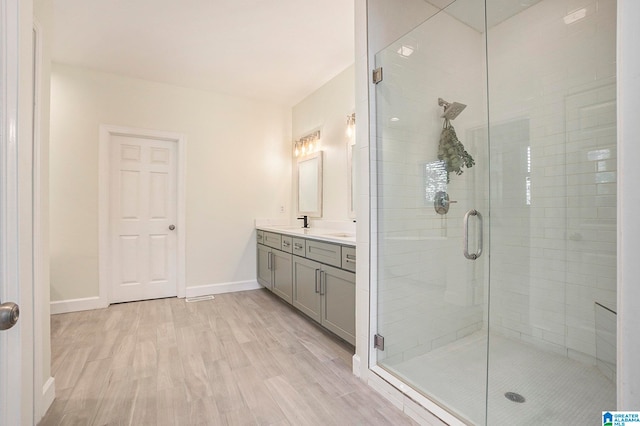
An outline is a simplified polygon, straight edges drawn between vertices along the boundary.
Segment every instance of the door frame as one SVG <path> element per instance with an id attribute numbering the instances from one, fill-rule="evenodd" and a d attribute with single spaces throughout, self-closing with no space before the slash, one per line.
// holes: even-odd
<path id="1" fill-rule="evenodd" d="M 2 123 L 0 135 L 0 183 L 3 189 L 0 198 L 0 249 L 1 276 L 0 300 L 19 303 L 21 311 L 20 320 L 12 329 L 0 332 L 0 420 L 0 424 L 34 424 L 34 400 L 42 396 L 34 390 L 34 359 L 42 361 L 34 346 L 34 313 L 33 296 L 34 292 L 33 271 L 33 221 L 32 100 L 32 41 L 33 22 L 31 1 L 7 0 L 0 3 L 0 119 Z"/>
<path id="2" fill-rule="evenodd" d="M 109 288 L 111 281 L 111 264 L 110 251 L 111 247 L 109 235 L 110 227 L 110 160 L 109 149 L 112 136 L 122 136 L 166 140 L 177 144 L 176 174 L 177 184 L 177 218 L 176 222 L 177 242 L 176 251 L 177 285 L 177 297 L 182 298 L 186 297 L 186 276 L 185 263 L 186 229 L 185 225 L 186 221 L 185 209 L 186 203 L 186 135 L 177 133 L 112 125 L 100 125 L 99 152 L 99 230 L 99 298 L 101 306 L 106 307 L 110 304 Z"/>
<path id="3" fill-rule="evenodd" d="M 50 307 L 49 292 L 48 230 L 48 206 L 43 213 L 43 200 L 48 199 L 48 188 L 43 181 L 43 169 L 48 171 L 48 166 L 42 162 L 48 162 L 48 154 L 43 150 L 41 134 L 42 126 L 41 116 L 42 110 L 42 51 L 44 30 L 39 21 L 34 17 L 33 22 L 33 90 L 33 132 L 32 136 L 33 152 L 33 202 L 33 274 L 34 292 L 33 296 L 34 308 L 34 418 L 36 422 L 44 415 L 55 399 L 55 380 L 51 375 L 50 367 L 45 377 L 44 359 L 50 359 L 50 327 L 43 324 L 49 321 L 49 309 L 43 310 L 38 307 Z M 49 123 L 47 116 L 44 120 Z"/>

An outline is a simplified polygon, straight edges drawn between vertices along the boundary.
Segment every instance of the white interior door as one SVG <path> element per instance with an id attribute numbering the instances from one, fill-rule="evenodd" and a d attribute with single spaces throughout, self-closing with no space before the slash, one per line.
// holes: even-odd
<path id="1" fill-rule="evenodd" d="M 110 247 L 111 270 L 110 303 L 177 296 L 177 231 L 175 226 L 177 218 L 177 176 L 176 169 L 177 147 L 175 142 L 131 135 L 110 134 Z"/>

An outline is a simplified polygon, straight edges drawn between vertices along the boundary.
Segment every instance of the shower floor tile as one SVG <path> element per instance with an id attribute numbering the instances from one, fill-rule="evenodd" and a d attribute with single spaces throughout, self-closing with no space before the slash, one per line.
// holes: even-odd
<path id="1" fill-rule="evenodd" d="M 491 334 L 490 373 L 487 425 L 601 425 L 601 411 L 616 409 L 615 384 L 601 373 L 596 367 L 556 354 L 543 351 L 529 344 Z M 485 424 L 486 358 L 486 341 L 482 333 L 477 333 L 421 356 L 388 368 L 435 400 L 450 408 L 474 424 Z M 503 395 L 507 392 L 514 392 L 526 398 L 524 403 L 512 402 Z M 437 389 L 438 398 L 433 397 Z"/>

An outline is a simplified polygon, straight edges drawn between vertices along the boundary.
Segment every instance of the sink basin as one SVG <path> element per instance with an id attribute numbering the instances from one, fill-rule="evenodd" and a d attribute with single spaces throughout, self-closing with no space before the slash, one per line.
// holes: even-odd
<path id="1" fill-rule="evenodd" d="M 324 235 L 333 237 L 342 238 L 351 238 L 355 237 L 355 234 L 347 233 L 330 233 L 328 234 L 324 234 Z"/>

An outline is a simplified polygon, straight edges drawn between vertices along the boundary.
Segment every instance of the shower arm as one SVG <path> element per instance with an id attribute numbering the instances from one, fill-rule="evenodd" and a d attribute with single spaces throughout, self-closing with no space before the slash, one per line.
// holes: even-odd
<path id="1" fill-rule="evenodd" d="M 438 98 L 438 105 L 443 107 L 445 110 L 451 105 L 450 103 L 446 101 L 441 98 Z"/>

